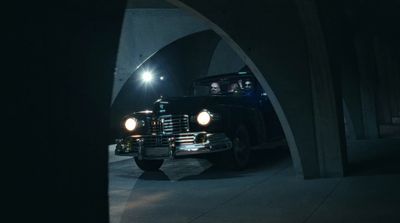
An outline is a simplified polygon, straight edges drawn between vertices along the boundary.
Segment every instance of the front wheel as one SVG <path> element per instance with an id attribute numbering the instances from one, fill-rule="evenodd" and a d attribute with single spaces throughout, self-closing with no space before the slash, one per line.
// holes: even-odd
<path id="1" fill-rule="evenodd" d="M 134 159 L 138 167 L 144 171 L 155 171 L 159 170 L 159 169 L 163 163 L 164 160 L 139 160 L 136 156 Z"/>
<path id="2" fill-rule="evenodd" d="M 227 164 L 230 169 L 237 170 L 242 170 L 246 168 L 249 164 L 251 151 L 250 150 L 250 144 L 248 132 L 245 126 L 239 126 L 231 140 L 232 140 L 232 148 L 228 153 L 226 159 L 227 157 Z"/>

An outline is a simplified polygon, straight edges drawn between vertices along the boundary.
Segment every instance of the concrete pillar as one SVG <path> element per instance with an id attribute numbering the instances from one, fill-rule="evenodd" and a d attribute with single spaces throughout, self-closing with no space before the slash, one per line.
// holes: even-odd
<path id="1" fill-rule="evenodd" d="M 345 50 L 340 60 L 342 62 L 341 81 L 343 99 L 348 113 L 347 118 L 347 124 L 353 126 L 352 139 L 363 139 L 365 136 L 364 122 L 363 118 L 362 101 L 361 93 L 360 88 L 360 75 L 358 70 L 357 65 L 356 53 L 354 48 L 354 44 L 351 38 L 350 38 L 343 42 L 342 42 L 344 50 Z M 351 128 L 348 129 L 351 130 Z"/>
<path id="2" fill-rule="evenodd" d="M 396 105 L 394 116 L 400 117 L 400 78 L 400 58 L 399 56 L 400 52 L 396 52 L 399 54 L 395 55 L 393 66 L 394 64 L 394 78 L 393 82 L 395 87 L 395 107 Z M 398 51 L 398 48 L 397 49 Z"/>
<path id="3" fill-rule="evenodd" d="M 313 0 L 296 0 L 304 27 L 308 45 L 313 102 L 317 148 L 319 157 L 320 175 L 324 177 L 335 176 L 343 176 L 347 158 L 345 143 L 344 122 L 341 93 L 340 81 L 343 64 L 342 58 L 343 54 L 342 51 L 337 52 L 339 45 L 342 41 L 340 30 L 328 22 L 324 22 L 319 15 L 323 14 L 327 17 L 331 15 L 324 14 L 323 7 L 318 8 Z M 329 43 L 335 50 L 328 51 Z M 337 15 L 341 12 L 336 11 Z"/>
<path id="4" fill-rule="evenodd" d="M 377 100 L 378 110 L 378 122 L 381 124 L 392 124 L 391 100 L 390 83 L 391 82 L 389 66 L 388 62 L 390 57 L 384 42 L 377 37 L 374 40 L 374 47 L 376 59 L 378 79 L 377 91 L 377 95 L 378 101 Z"/>
<path id="5" fill-rule="evenodd" d="M 399 116 L 398 103 L 399 103 L 398 92 L 400 85 L 398 85 L 398 81 L 400 74 L 399 74 L 397 69 L 398 65 L 396 61 L 394 50 L 396 49 L 392 48 L 388 48 L 390 47 L 387 48 L 388 54 L 388 59 L 387 63 L 388 69 L 389 86 L 390 86 L 389 90 L 390 106 L 391 110 L 392 124 L 393 122 L 393 118 Z M 394 44 L 389 44 L 392 45 Z"/>
<path id="6" fill-rule="evenodd" d="M 353 122 L 352 121 L 350 113 L 347 105 L 345 101 L 343 99 L 343 105 L 344 123 L 346 139 L 353 140 L 357 139 L 356 133 Z"/>
<path id="7" fill-rule="evenodd" d="M 292 1 L 230 1 L 226 0 L 214 1 L 167 0 L 179 7 L 190 10 L 195 15 L 206 20 L 215 31 L 232 47 L 253 72 L 269 96 L 283 127 L 290 149 L 295 170 L 297 174 L 306 178 L 325 176 L 343 176 L 342 150 L 338 123 L 343 122 L 343 118 L 339 119 L 337 114 L 338 108 L 326 53 L 323 48 L 323 42 L 318 25 L 318 17 L 314 11 L 311 18 L 299 18 L 299 7 Z M 324 78 L 320 79 L 319 72 L 323 73 Z"/>
<path id="8" fill-rule="evenodd" d="M 354 42 L 356 47 L 358 68 L 360 76 L 360 92 L 361 96 L 364 130 L 365 137 L 369 139 L 379 138 L 378 129 L 377 112 L 376 108 L 377 104 L 376 98 L 377 94 L 377 85 L 376 62 L 374 52 L 374 48 L 372 39 L 368 33 L 360 33 L 355 36 Z"/>

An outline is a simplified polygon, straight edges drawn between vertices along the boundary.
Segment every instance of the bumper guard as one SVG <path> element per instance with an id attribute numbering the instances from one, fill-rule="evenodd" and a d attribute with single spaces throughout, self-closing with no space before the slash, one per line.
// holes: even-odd
<path id="1" fill-rule="evenodd" d="M 228 150 L 232 148 L 232 141 L 223 133 L 192 132 L 193 133 L 182 133 L 168 136 L 162 135 L 133 135 L 123 139 L 116 139 L 117 144 L 115 152 L 116 155 L 137 157 L 139 159 L 172 159 L 176 157 L 192 155 L 205 154 L 219 152 Z"/>

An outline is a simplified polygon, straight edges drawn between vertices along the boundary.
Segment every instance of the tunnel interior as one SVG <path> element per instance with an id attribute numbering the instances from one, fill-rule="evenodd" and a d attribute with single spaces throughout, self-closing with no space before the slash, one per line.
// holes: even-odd
<path id="1" fill-rule="evenodd" d="M 22 41 L 8 45 L 12 47 L 11 53 L 18 61 L 9 76 L 17 77 L 10 82 L 10 104 L 20 106 L 6 106 L 7 120 L 11 122 L 9 145 L 5 159 L 14 161 L 16 157 L 21 158 L 21 166 L 13 162 L 10 183 L 13 190 L 10 206 L 13 219 L 28 218 L 51 222 L 110 222 L 109 198 L 115 196 L 125 212 L 124 221 L 150 222 L 173 219 L 189 222 L 213 221 L 255 222 L 269 218 L 290 222 L 354 222 L 355 218 L 364 222 L 378 221 L 399 222 L 398 208 L 399 194 L 399 167 L 400 65 L 399 4 L 394 1 L 304 1 L 298 0 L 272 1 L 253 1 L 129 0 L 127 9 L 124 2 L 94 1 L 90 3 L 66 2 L 59 8 L 42 4 L 37 7 L 19 7 L 12 29 L 21 32 Z M 139 70 L 164 68 L 183 74 L 173 84 L 174 94 L 185 94 L 187 74 L 199 75 L 222 73 L 221 63 L 235 71 L 246 67 L 253 73 L 270 98 L 284 130 L 291 157 L 270 156 L 262 167 L 238 174 L 209 168 L 207 163 L 200 161 L 193 166 L 192 160 L 182 161 L 180 166 L 169 163 L 163 173 L 147 174 L 134 168 L 133 162 L 118 161 L 109 165 L 114 157 L 105 149 L 110 143 L 110 121 L 114 116 L 114 110 L 122 113 L 134 106 L 148 107 L 145 103 L 136 104 L 124 97 L 143 88 L 130 86 Z M 177 56 L 188 67 L 178 64 L 168 67 L 161 54 Z M 205 36 L 210 40 L 204 45 L 194 43 Z M 148 99 L 159 94 L 146 88 Z M 208 55 L 204 60 L 193 60 L 201 54 Z M 169 218 L 161 218 L 153 213 L 168 214 Z M 188 169 L 194 170 L 190 177 L 185 174 Z M 107 174 L 109 170 L 115 171 L 109 179 Z M 108 194 L 109 187 L 115 189 Z M 193 65 L 195 72 L 189 72 Z"/>
<path id="2" fill-rule="evenodd" d="M 304 151 L 296 144 L 296 137 L 306 139 L 299 133 L 295 138 L 293 126 L 299 125 L 320 133 L 318 121 L 327 117 L 316 118 L 311 126 L 307 127 L 296 119 L 291 126 L 287 119 L 296 104 L 292 101 L 284 102 L 292 94 L 301 92 L 306 98 L 306 93 L 296 86 L 288 86 L 278 87 L 280 83 L 296 76 L 298 80 L 292 79 L 293 82 L 301 80 L 303 85 L 313 90 L 312 97 L 307 99 L 312 106 L 309 111 L 303 107 L 301 111 L 308 114 L 317 111 L 323 111 L 324 106 L 318 109 L 315 100 L 326 100 L 318 88 L 317 77 L 303 78 L 308 74 L 283 74 L 287 72 L 298 72 L 298 70 L 280 70 L 279 66 L 286 66 L 280 63 L 272 63 L 276 58 L 271 54 L 271 62 L 266 62 L 271 66 L 264 68 L 264 63 L 259 63 L 259 68 L 250 57 L 255 54 L 250 47 L 241 47 L 219 26 L 182 2 L 158 3 L 154 1 L 146 5 L 141 3 L 128 1 L 128 8 L 125 13 L 124 27 L 121 36 L 119 57 L 117 64 L 110 123 L 111 128 L 109 140 L 111 144 L 119 133 L 120 125 L 119 120 L 128 113 L 133 111 L 150 109 L 154 100 L 164 94 L 169 95 L 186 95 L 190 93 L 190 84 L 192 80 L 199 76 L 220 73 L 234 72 L 245 68 L 252 71 L 268 93 L 282 123 L 288 140 L 296 171 L 302 176 L 304 162 L 310 163 L 318 161 L 302 161 L 302 153 L 307 154 L 316 150 Z M 331 72 L 333 83 L 331 87 L 333 91 L 332 102 L 337 103 L 338 108 L 332 108 L 337 117 L 335 138 L 337 137 L 339 159 L 340 174 L 344 174 L 347 163 L 348 152 L 346 147 L 355 140 L 381 138 L 398 138 L 398 108 L 396 86 L 386 82 L 388 70 L 382 70 L 375 78 L 381 80 L 376 87 L 377 103 L 387 100 L 385 106 L 370 107 L 375 103 L 368 97 L 372 94 L 366 91 L 369 86 L 363 86 L 359 79 L 369 71 L 361 67 L 366 64 L 362 57 L 369 54 L 362 54 L 364 49 L 362 45 L 364 40 L 360 40 L 354 44 L 346 40 L 341 48 L 333 53 L 344 56 L 320 63 L 327 63 L 333 66 L 337 63 L 343 63 L 340 69 L 335 67 Z M 153 52 L 146 52 L 151 56 L 145 57 L 139 52 L 138 66 L 134 67 L 124 60 L 134 57 L 129 49 L 140 52 L 141 48 L 135 44 L 142 43 L 136 38 L 134 43 L 130 43 L 128 37 L 132 37 L 132 28 L 138 29 L 138 24 L 134 24 L 127 19 L 142 21 L 147 19 L 156 21 L 170 16 L 171 11 L 186 11 L 182 15 L 192 17 L 185 25 L 178 27 L 174 41 L 168 40 Z M 306 55 L 317 49 L 286 38 L 284 44 L 291 43 L 293 48 L 288 50 L 299 49 L 299 54 L 294 54 L 290 67 L 296 65 L 300 69 L 313 73 L 313 69 L 320 72 L 331 73 L 319 67 L 314 67 L 308 68 L 303 66 L 312 63 L 313 58 Z M 388 63 L 394 73 L 398 72 L 396 50 L 389 50 L 386 44 L 392 44 L 393 40 L 375 37 L 373 52 L 385 54 L 382 56 L 376 55 L 377 64 L 375 68 L 376 72 L 381 63 Z M 138 80 L 142 72 L 149 69 L 154 70 L 157 75 L 166 79 L 151 86 L 146 86 Z M 157 37 L 171 35 L 153 27 L 148 30 L 149 34 L 158 33 Z M 276 94 L 282 94 L 281 102 L 270 86 L 274 82 L 278 83 L 274 87 Z M 318 146 L 318 138 L 313 146 L 309 144 L 302 145 L 309 147 Z M 293 18 L 297 18 L 298 14 L 289 11 Z M 308 61 L 300 62 L 299 58 L 308 58 Z M 285 111 L 281 104 L 289 103 Z M 382 57 L 388 57 L 389 60 L 382 62 Z M 288 31 L 279 35 L 292 35 Z M 278 74 L 268 76 L 268 72 L 274 72 Z M 321 11 L 325 10 L 325 5 L 320 5 Z M 294 32 L 302 33 L 302 30 L 294 29 Z M 351 10 L 355 6 L 349 5 L 347 9 Z M 275 53 L 283 53 L 281 48 Z M 385 83 L 389 90 L 382 87 Z M 115 85 L 120 80 L 120 87 Z M 141 100 L 131 100 L 136 97 Z M 306 114 L 302 119 L 308 119 Z M 147 23 L 141 25 L 146 28 Z M 327 37 L 328 44 L 331 37 Z M 330 52 L 328 47 L 326 52 Z M 284 79 L 284 75 L 289 79 Z"/>
<path id="3" fill-rule="evenodd" d="M 192 26 L 191 31 L 176 31 L 181 35 L 172 42 L 167 42 L 145 59 L 126 77 L 119 91 L 115 91 L 111 111 L 111 126 L 114 125 L 114 139 L 118 132 L 116 123 L 129 111 L 151 109 L 151 103 L 162 95 L 169 96 L 182 96 L 191 94 L 190 82 L 199 77 L 246 70 L 254 74 L 268 96 L 284 130 L 290 153 L 257 153 L 253 162 L 258 165 L 249 172 L 269 169 L 269 164 L 276 165 L 290 156 L 294 175 L 307 179 L 323 177 L 343 177 L 400 174 L 400 167 L 397 163 L 400 153 L 398 149 L 400 136 L 399 125 L 400 100 L 398 87 L 399 81 L 399 44 L 390 36 L 394 33 L 379 25 L 389 22 L 379 17 L 379 12 L 374 12 L 377 20 L 371 22 L 377 29 L 373 35 L 368 31 L 355 28 L 365 15 L 359 14 L 359 5 L 344 5 L 318 2 L 312 5 L 299 1 L 287 1 L 275 4 L 257 2 L 253 5 L 239 5 L 232 3 L 231 8 L 225 9 L 221 3 L 212 3 L 212 6 L 194 2 L 169 0 L 168 10 L 182 11 L 191 17 Z M 227 172 L 220 172 L 208 164 L 200 162 L 206 169 L 195 171 L 188 175 L 170 170 L 173 163 L 169 163 L 159 174 L 143 173 L 137 178 L 141 180 L 181 181 L 236 178 L 244 175 Z M 155 70 L 156 76 L 164 77 L 152 86 L 138 86 L 140 74 L 149 69 Z M 136 218 L 127 211 L 122 216 L 123 221 Z M 374 4 L 367 2 L 363 12 L 371 12 Z M 182 162 L 173 168 L 184 167 L 191 164 Z M 262 31 L 255 21 L 264 20 Z M 126 13 L 130 10 L 138 10 L 133 2 Z M 159 31 L 158 36 L 169 35 Z M 279 14 L 271 9 L 279 8 Z M 247 10 L 244 16 L 236 16 Z M 332 18 L 337 19 L 336 23 L 332 23 Z M 141 100 L 132 100 L 133 96 Z M 265 20 L 265 13 L 270 21 Z M 210 12 L 208 7 L 215 8 Z M 338 10 L 334 14 L 332 8 Z"/>

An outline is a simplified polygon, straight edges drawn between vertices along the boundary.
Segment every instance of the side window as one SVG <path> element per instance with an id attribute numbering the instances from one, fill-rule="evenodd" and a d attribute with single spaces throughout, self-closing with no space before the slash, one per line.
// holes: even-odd
<path id="1" fill-rule="evenodd" d="M 204 96 L 209 95 L 210 87 L 208 86 L 196 85 L 198 86 L 194 86 L 194 88 L 193 95 L 196 96 Z"/>

